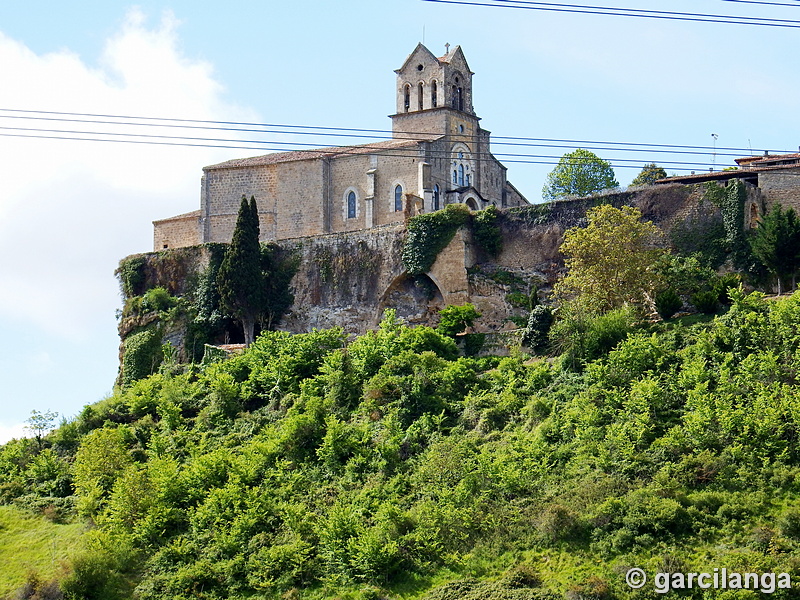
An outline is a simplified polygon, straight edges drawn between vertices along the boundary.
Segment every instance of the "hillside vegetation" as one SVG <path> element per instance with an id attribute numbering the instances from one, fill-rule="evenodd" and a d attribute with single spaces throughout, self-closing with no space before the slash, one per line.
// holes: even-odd
<path id="1" fill-rule="evenodd" d="M 80 539 L 86 527 L 80 523 L 62 524 L 11 506 L 0 506 L 0 583 L 0 597 L 8 596 L 29 582 L 38 581 L 49 581 L 60 575 L 62 563 L 80 547 Z"/>
<path id="2" fill-rule="evenodd" d="M 724 566 L 749 571 L 793 572 L 800 538 L 800 446 L 800 392 L 797 385 L 800 320 L 800 294 L 772 303 L 759 294 L 733 293 L 733 305 L 725 315 L 688 327 L 678 323 L 633 331 L 611 351 L 575 372 L 558 363 L 519 356 L 479 359 L 459 357 L 454 341 L 427 327 L 408 329 L 387 316 L 380 329 L 347 343 L 336 329 L 300 335 L 266 332 L 243 354 L 221 363 L 165 368 L 92 407 L 51 434 L 41 452 L 32 440 L 12 441 L 0 453 L 4 500 L 31 505 L 74 492 L 79 516 L 98 525 L 87 535 L 86 550 L 72 558 L 61 585 L 68 597 L 110 599 L 135 596 L 142 599 L 301 598 L 425 598 L 429 600 L 648 597 L 626 588 L 623 575 L 629 566 L 672 571 Z M 778 590 L 772 597 L 788 597 L 792 591 Z"/>
<path id="3" fill-rule="evenodd" d="M 568 270 L 544 305 L 534 288 L 521 299 L 531 308 L 521 350 L 508 357 L 475 357 L 482 335 L 466 334 L 461 352 L 455 340 L 480 316 L 473 305 L 443 308 L 438 328 L 406 327 L 388 310 L 379 329 L 351 340 L 337 329 L 295 335 L 265 330 L 243 354 L 180 365 L 154 329 L 138 348 L 127 342 L 120 388 L 43 438 L 15 440 L 0 448 L 0 553 L 3 593 L 18 600 L 96 599 L 181 600 L 606 600 L 662 597 L 652 582 L 639 590 L 628 587 L 625 576 L 636 566 L 648 574 L 714 572 L 794 574 L 800 566 L 800 293 L 777 300 L 745 291 L 741 281 L 796 280 L 800 246 L 775 232 L 790 232 L 800 240 L 800 220 L 774 208 L 753 233 L 741 228 L 742 186 L 721 190 L 722 220 L 712 244 L 672 253 L 637 210 L 600 205 L 586 212 L 586 226 L 567 230 L 562 248 Z M 698 599 L 798 598 L 785 576 L 741 589 L 705 590 L 697 586 L 674 593 Z M 154 314 L 180 309 L 179 300 L 157 286 L 127 302 L 158 306 Z"/>

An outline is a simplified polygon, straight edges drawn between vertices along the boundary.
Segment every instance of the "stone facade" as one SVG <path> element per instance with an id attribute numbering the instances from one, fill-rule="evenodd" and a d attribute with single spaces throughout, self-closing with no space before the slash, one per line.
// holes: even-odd
<path id="1" fill-rule="evenodd" d="M 154 251 L 173 248 L 185 247 L 197 244 L 200 237 L 199 227 L 200 221 L 200 210 L 163 220 L 153 222 L 154 226 Z"/>
<path id="2" fill-rule="evenodd" d="M 755 227 L 763 214 L 776 204 L 780 204 L 784 209 L 792 208 L 795 212 L 800 213 L 800 153 L 744 157 L 736 159 L 738 167 L 734 169 L 672 177 L 659 180 L 656 184 L 693 184 L 711 182 L 724 185 L 733 180 L 740 180 L 746 184 L 748 192 L 747 204 L 745 208 L 745 225 L 750 228 Z"/>
<path id="3" fill-rule="evenodd" d="M 472 74 L 460 46 L 438 58 L 420 43 L 397 72 L 397 113 L 392 116 L 392 139 L 363 145 L 279 153 L 225 162 L 203 168 L 200 211 L 154 222 L 154 250 L 159 250 L 210 242 L 230 242 L 242 196 L 255 196 L 259 210 L 262 242 L 364 230 L 385 225 L 400 224 L 413 214 L 438 210 L 451 203 L 465 203 L 474 211 L 493 205 L 501 208 L 527 205 L 527 201 L 507 180 L 505 167 L 490 153 L 490 132 L 481 128 L 472 104 Z"/>

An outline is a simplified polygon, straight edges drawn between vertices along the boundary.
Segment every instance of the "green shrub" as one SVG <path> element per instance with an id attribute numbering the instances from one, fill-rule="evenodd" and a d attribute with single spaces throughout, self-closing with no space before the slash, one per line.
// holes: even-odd
<path id="1" fill-rule="evenodd" d="M 737 273 L 727 273 L 715 278 L 712 283 L 712 289 L 717 295 L 718 303 L 725 305 L 730 305 L 732 301 L 729 294 L 730 290 L 739 288 L 742 282 L 741 276 Z"/>
<path id="2" fill-rule="evenodd" d="M 548 346 L 548 336 L 554 319 L 552 311 L 549 307 L 542 305 L 537 305 L 531 310 L 524 333 L 522 337 L 522 343 L 537 354 L 545 352 Z"/>
<path id="3" fill-rule="evenodd" d="M 163 353 L 161 345 L 161 334 L 157 328 L 149 328 L 131 335 L 124 340 L 121 381 L 124 387 L 157 371 L 163 359 Z"/>
<path id="4" fill-rule="evenodd" d="M 691 301 L 698 311 L 705 314 L 713 314 L 719 309 L 719 292 L 712 290 L 701 290 L 691 296 Z"/>
<path id="5" fill-rule="evenodd" d="M 486 335 L 483 333 L 468 333 L 463 336 L 464 352 L 465 356 L 475 356 L 481 351 L 484 345 Z"/>
<path id="6" fill-rule="evenodd" d="M 781 534 L 785 537 L 792 539 L 796 541 L 800 541 L 800 508 L 788 508 L 781 513 L 777 522 L 778 528 Z"/>
<path id="7" fill-rule="evenodd" d="M 531 298 L 529 295 L 522 292 L 514 291 L 506 294 L 505 298 L 508 303 L 515 307 L 524 308 L 530 310 L 531 306 Z"/>
<path id="8" fill-rule="evenodd" d="M 178 302 L 177 298 L 170 295 L 168 291 L 162 287 L 155 287 L 150 289 L 143 295 L 141 305 L 141 312 L 148 312 L 154 311 L 158 312 L 164 312 L 176 306 Z"/>
<path id="9" fill-rule="evenodd" d="M 440 320 L 436 330 L 441 334 L 450 337 L 454 337 L 459 334 L 464 332 L 467 328 L 471 327 L 475 320 L 481 316 L 472 304 L 467 303 L 461 306 L 449 305 L 439 311 Z"/>
<path id="10" fill-rule="evenodd" d="M 669 288 L 657 294 L 655 300 L 656 310 L 662 318 L 667 319 L 676 313 L 683 305 L 682 299 L 674 289 Z"/>
<path id="11" fill-rule="evenodd" d="M 588 362 L 606 354 L 625 338 L 632 329 L 635 321 L 635 313 L 633 308 L 625 307 L 598 314 L 588 310 L 575 302 L 562 307 L 562 316 L 553 326 L 550 331 L 550 339 L 554 348 L 563 355 L 565 364 L 574 369 L 579 369 Z"/>
<path id="12" fill-rule="evenodd" d="M 118 268 L 115 273 L 119 279 L 122 292 L 125 298 L 129 298 L 140 295 L 144 292 L 146 260 L 144 256 L 139 255 L 135 255 L 122 260 Z"/>
<path id="13" fill-rule="evenodd" d="M 548 544 L 552 544 L 573 538 L 580 530 L 579 519 L 577 514 L 571 508 L 558 504 L 551 504 L 546 506 L 536 519 L 534 525 L 541 538 Z"/>

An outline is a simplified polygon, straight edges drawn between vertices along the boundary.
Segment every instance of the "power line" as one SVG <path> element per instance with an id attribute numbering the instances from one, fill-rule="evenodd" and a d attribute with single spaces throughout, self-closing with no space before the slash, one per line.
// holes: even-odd
<path id="1" fill-rule="evenodd" d="M 624 8 L 537 2 L 528 2 L 524 0 L 490 0 L 481 2 L 476 0 L 421 0 L 427 2 L 471 6 L 478 6 L 496 8 L 505 8 L 556 12 L 580 14 L 590 14 L 645 18 L 680 21 L 701 22 L 762 26 L 788 28 L 800 28 L 800 21 L 796 20 L 698 13 L 687 13 Z"/>
<path id="2" fill-rule="evenodd" d="M 423 137 L 441 137 L 441 132 L 419 132 L 306 125 L 206 120 L 175 118 L 46 111 L 0 108 L 0 113 L 24 113 L 20 115 L 0 114 L 0 118 L 37 120 L 132 126 L 178 128 L 294 135 L 316 135 L 322 137 L 349 137 L 385 140 L 396 139 L 398 135 L 403 139 L 419 139 Z M 737 152 L 726 156 L 736 156 L 753 153 L 752 147 L 720 147 L 673 144 L 564 139 L 558 138 L 539 138 L 527 136 L 508 136 L 492 135 L 492 144 L 496 146 L 569 147 L 590 145 L 597 146 L 613 146 L 609 148 L 595 148 L 601 150 L 634 149 L 675 153 L 704 154 L 708 151 L 721 151 Z M 61 115 L 67 117 L 91 117 L 91 119 L 73 119 L 28 115 Z M 767 148 L 758 150 L 776 153 L 788 153 L 792 151 Z M 460 134 L 459 138 L 477 138 L 481 136 Z M 218 127 L 222 125 L 237 125 L 248 128 L 232 127 Z M 185 125 L 181 123 L 196 123 L 204 126 Z M 113 121 L 96 119 L 118 119 Z M 278 131 L 286 128 L 290 131 Z M 320 133 L 329 131 L 333 133 Z"/>
<path id="3" fill-rule="evenodd" d="M 757 0 L 720 0 L 726 2 L 739 3 L 743 4 L 766 5 L 771 6 L 790 7 L 795 8 L 800 7 L 800 4 L 796 3 L 788 3 L 772 2 Z"/>
<path id="4" fill-rule="evenodd" d="M 96 132 L 75 132 L 56 130 L 13 128 L 0 128 L 26 131 L 28 133 L 0 133 L 0 137 L 10 137 L 75 141 L 127 143 L 135 144 L 248 150 L 284 152 L 290 147 L 300 143 L 282 143 L 283 148 L 245 145 L 242 144 L 259 142 L 204 138 L 190 138 L 175 136 L 140 136 L 136 134 L 120 134 Z M 350 147 L 344 146 L 324 149 L 306 149 L 290 148 L 292 152 L 309 154 L 315 157 L 322 153 L 330 153 L 338 155 L 364 155 L 364 149 L 373 149 L 397 158 L 419 158 L 419 153 L 407 153 L 389 148 L 379 147 Z M 503 163 L 554 165 L 562 163 L 563 158 L 551 155 L 509 154 L 502 154 L 483 156 L 478 152 L 470 160 L 478 162 L 495 161 L 498 156 L 503 158 Z M 693 171 L 714 166 L 708 163 L 703 163 L 672 161 L 661 161 L 661 164 L 670 165 L 672 170 L 685 171 Z M 642 165 L 652 161 L 645 159 L 634 159 L 612 158 L 607 161 L 615 168 L 633 168 L 640 169 Z M 449 160 L 452 155 L 448 152 L 442 152 L 438 158 Z M 110 136 L 124 136 L 124 140 L 105 137 L 79 137 L 83 136 Z M 218 143 L 197 143 L 206 142 L 232 142 L 228 144 Z M 571 164 L 579 164 L 582 160 L 575 160 Z M 133 137 L 144 137 L 147 139 L 129 139 Z"/>

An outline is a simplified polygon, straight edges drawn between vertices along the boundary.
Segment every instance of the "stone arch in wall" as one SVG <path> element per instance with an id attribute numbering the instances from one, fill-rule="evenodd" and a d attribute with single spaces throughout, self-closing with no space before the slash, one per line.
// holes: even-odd
<path id="1" fill-rule="evenodd" d="M 467 197 L 464 203 L 470 210 L 476 211 L 479 209 L 478 204 L 475 198 L 473 197 Z"/>
<path id="2" fill-rule="evenodd" d="M 412 276 L 405 272 L 393 280 L 381 297 L 376 318 L 376 324 L 380 322 L 386 309 L 394 309 L 398 317 L 403 319 L 412 325 L 427 322 L 445 306 L 443 294 L 438 284 L 427 274 Z"/>

